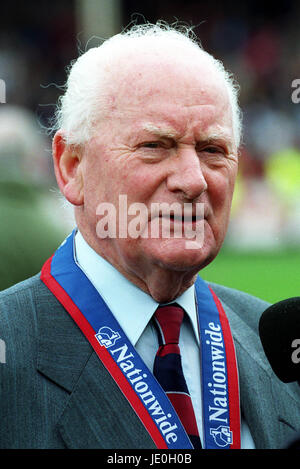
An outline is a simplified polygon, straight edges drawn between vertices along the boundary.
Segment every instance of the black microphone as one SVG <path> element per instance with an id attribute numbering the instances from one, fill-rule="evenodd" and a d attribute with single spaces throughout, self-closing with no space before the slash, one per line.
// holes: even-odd
<path id="1" fill-rule="evenodd" d="M 265 310 L 260 319 L 259 326 L 259 333 L 264 351 L 274 372 L 281 381 L 288 383 L 297 381 L 300 386 L 300 297 L 293 297 L 279 302 L 271 306 Z"/>

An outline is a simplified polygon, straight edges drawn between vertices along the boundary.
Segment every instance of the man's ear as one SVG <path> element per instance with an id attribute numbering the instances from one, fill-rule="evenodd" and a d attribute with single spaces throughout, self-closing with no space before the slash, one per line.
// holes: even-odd
<path id="1" fill-rule="evenodd" d="M 82 205 L 84 200 L 83 193 L 83 179 L 81 163 L 81 154 L 80 149 L 74 145 L 68 145 L 65 141 L 62 131 L 58 131 L 54 137 L 52 146 L 53 154 L 55 176 L 60 190 L 67 200 L 72 204 L 76 206 Z"/>

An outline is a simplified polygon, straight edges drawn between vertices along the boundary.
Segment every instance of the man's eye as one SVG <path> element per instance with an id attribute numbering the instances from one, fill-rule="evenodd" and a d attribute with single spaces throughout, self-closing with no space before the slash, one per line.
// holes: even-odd
<path id="1" fill-rule="evenodd" d="M 157 148 L 159 147 L 159 143 L 157 142 L 147 142 L 141 145 L 145 148 Z"/>
<path id="2" fill-rule="evenodd" d="M 203 149 L 203 151 L 214 154 L 216 153 L 220 153 L 223 151 L 220 148 L 216 147 L 207 147 Z"/>

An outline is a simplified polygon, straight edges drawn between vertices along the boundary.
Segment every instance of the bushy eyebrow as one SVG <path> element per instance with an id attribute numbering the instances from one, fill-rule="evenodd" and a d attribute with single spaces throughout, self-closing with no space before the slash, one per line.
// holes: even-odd
<path id="1" fill-rule="evenodd" d="M 203 135 L 202 141 L 206 143 L 207 144 L 216 144 L 218 143 L 226 145 L 226 146 L 230 151 L 233 150 L 233 138 L 225 132 L 220 132 Z"/>
<path id="2" fill-rule="evenodd" d="M 233 141 L 232 136 L 226 132 L 220 131 L 204 134 L 201 139 L 201 142 L 208 144 L 218 143 L 219 142 L 227 146 L 230 152 L 233 148 Z M 157 126 L 151 123 L 146 123 L 148 124 L 143 125 L 142 129 L 162 138 L 169 138 L 176 139 L 180 137 L 180 136 L 173 128 L 169 127 Z"/>
<path id="3" fill-rule="evenodd" d="M 153 124 L 149 123 L 150 124 L 145 124 L 142 128 L 142 130 L 144 130 L 156 135 L 156 136 L 164 138 L 171 138 L 175 139 L 178 137 L 178 133 L 173 129 L 168 127 L 159 127 Z"/>
<path id="4" fill-rule="evenodd" d="M 232 137 L 226 132 L 224 132 L 220 130 L 220 131 L 212 133 L 208 133 L 203 135 L 203 140 L 211 141 L 215 141 L 220 140 L 230 142 L 232 141 Z"/>

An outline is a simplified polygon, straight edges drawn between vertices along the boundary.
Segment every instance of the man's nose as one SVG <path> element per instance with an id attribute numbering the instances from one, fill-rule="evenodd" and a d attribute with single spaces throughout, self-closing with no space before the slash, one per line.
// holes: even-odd
<path id="1" fill-rule="evenodd" d="M 172 169 L 169 175 L 167 182 L 168 189 L 173 192 L 181 192 L 187 200 L 194 200 L 207 190 L 207 184 L 204 173 L 199 156 L 195 149 L 185 149 L 178 152 L 173 162 Z"/>

